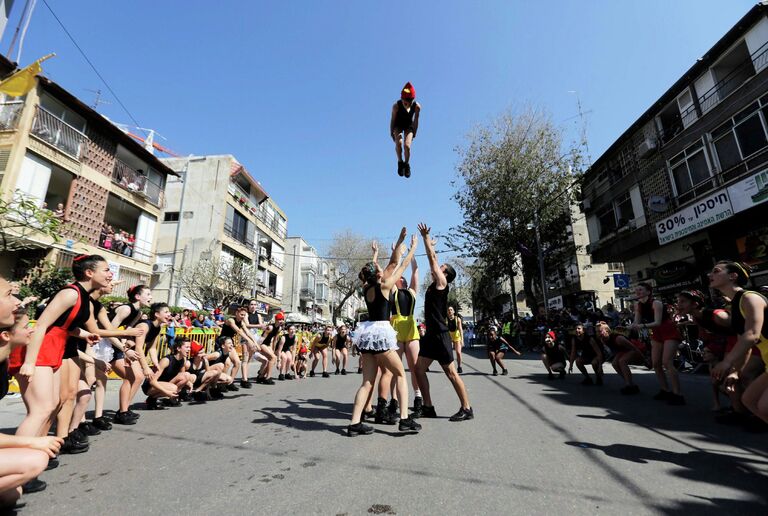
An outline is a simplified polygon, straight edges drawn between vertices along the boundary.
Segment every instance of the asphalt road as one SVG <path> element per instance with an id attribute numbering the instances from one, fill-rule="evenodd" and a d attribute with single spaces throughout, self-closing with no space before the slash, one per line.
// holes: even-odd
<path id="1" fill-rule="evenodd" d="M 55 507 L 58 513 L 225 514 L 612 514 L 768 513 L 768 434 L 756 435 L 712 423 L 706 377 L 683 377 L 688 407 L 671 407 L 649 399 L 656 391 L 653 374 L 638 370 L 641 395 L 630 398 L 619 396 L 620 379 L 609 373 L 604 387 L 581 387 L 578 373 L 561 380 L 549 381 L 539 361 L 532 358 L 508 360 L 509 376 L 490 377 L 488 360 L 466 356 L 463 374 L 476 415 L 473 421 L 452 424 L 447 419 L 459 406 L 443 373 L 430 373 L 439 420 L 421 420 L 424 428 L 418 436 L 398 436 L 394 427 L 378 426 L 375 435 L 350 438 L 343 435 L 360 375 L 318 377 L 235 392 L 226 400 L 143 414 L 137 426 L 120 426 L 93 438 L 89 453 L 61 457 L 61 466 L 41 477 L 50 484 L 44 493 L 27 496 L 21 514 L 43 514 Z M 0 401 L 0 428 L 14 428 L 24 411 L 19 399 Z"/>

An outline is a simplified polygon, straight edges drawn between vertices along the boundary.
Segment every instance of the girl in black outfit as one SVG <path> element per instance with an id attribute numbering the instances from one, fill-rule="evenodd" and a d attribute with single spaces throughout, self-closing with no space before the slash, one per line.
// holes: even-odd
<path id="1" fill-rule="evenodd" d="M 578 324 L 575 328 L 575 334 L 571 340 L 570 363 L 569 372 L 572 372 L 574 363 L 585 378 L 581 385 L 590 386 L 596 383 L 598 386 L 603 385 L 603 378 L 602 364 L 604 360 L 603 351 L 594 338 L 586 334 L 583 324 Z M 589 375 L 586 368 L 586 364 L 591 364 L 596 376 L 596 380 L 594 383 Z"/>
<path id="2" fill-rule="evenodd" d="M 394 104 L 392 108 L 390 126 L 390 134 L 396 145 L 396 152 L 398 159 L 398 174 L 407 178 L 411 176 L 410 164 L 409 164 L 412 142 L 416 135 L 419 123 L 419 118 L 421 107 L 419 103 L 415 101 L 415 89 L 409 81 L 403 88 L 401 92 L 401 99 Z M 403 142 L 404 144 L 404 158 L 403 155 Z"/>
<path id="3" fill-rule="evenodd" d="M 336 367 L 335 374 L 347 375 L 346 369 L 349 353 L 348 349 L 351 344 L 351 338 L 349 337 L 346 325 L 343 324 L 338 327 L 338 332 L 334 339 L 333 360 Z"/>
<path id="4" fill-rule="evenodd" d="M 517 355 L 521 357 L 522 353 L 516 349 L 505 339 L 499 336 L 495 328 L 490 329 L 487 347 L 488 349 L 488 354 L 493 370 L 493 376 L 497 376 L 497 363 L 502 369 L 501 375 L 508 375 L 508 370 L 504 367 L 503 358 L 506 352 L 510 350 Z"/>

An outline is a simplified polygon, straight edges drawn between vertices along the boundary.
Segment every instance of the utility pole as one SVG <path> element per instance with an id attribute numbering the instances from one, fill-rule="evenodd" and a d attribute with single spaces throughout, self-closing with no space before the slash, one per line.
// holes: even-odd
<path id="1" fill-rule="evenodd" d="M 187 159 L 181 172 L 179 172 L 182 183 L 181 197 L 180 198 L 179 212 L 175 236 L 173 256 L 169 289 L 169 304 L 174 298 L 174 304 L 178 307 L 181 296 L 181 290 L 178 285 L 175 285 L 174 295 L 171 297 L 171 292 L 174 287 L 174 280 L 177 267 L 177 259 L 181 225 L 184 218 L 184 202 L 187 184 L 188 182 L 187 178 L 189 165 L 192 160 L 193 155 L 190 154 Z"/>

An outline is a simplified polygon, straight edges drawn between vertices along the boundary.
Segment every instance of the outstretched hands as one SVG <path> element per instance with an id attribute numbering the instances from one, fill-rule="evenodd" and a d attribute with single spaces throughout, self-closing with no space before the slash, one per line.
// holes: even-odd
<path id="1" fill-rule="evenodd" d="M 417 227 L 422 237 L 426 239 L 429 235 L 431 228 L 429 227 L 424 223 L 419 223 Z"/>

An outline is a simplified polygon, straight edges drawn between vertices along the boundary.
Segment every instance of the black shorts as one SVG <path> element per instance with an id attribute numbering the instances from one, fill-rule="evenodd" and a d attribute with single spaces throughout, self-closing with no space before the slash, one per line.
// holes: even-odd
<path id="1" fill-rule="evenodd" d="M 145 395 L 148 395 L 149 391 L 151 387 L 149 380 L 145 380 L 142 384 L 141 388 Z"/>
<path id="2" fill-rule="evenodd" d="M 205 374 L 205 370 L 201 370 L 203 371 L 200 371 L 195 374 L 196 378 L 193 387 L 198 387 L 202 384 L 203 378 Z"/>
<path id="3" fill-rule="evenodd" d="M 113 357 L 112 361 L 114 362 L 118 360 L 121 360 L 125 358 L 125 352 L 121 350 L 114 346 L 113 347 Z"/>
<path id="4" fill-rule="evenodd" d="M 589 350 L 585 349 L 581 351 L 580 357 L 584 363 L 590 363 L 594 361 L 597 356 L 594 351 L 594 350 L 590 348 Z"/>
<path id="5" fill-rule="evenodd" d="M 74 359 L 79 358 L 78 348 L 80 342 L 85 342 L 80 339 L 69 337 L 66 341 L 64 353 L 62 359 Z"/>
<path id="6" fill-rule="evenodd" d="M 566 359 L 565 354 L 560 350 L 558 348 L 552 349 L 547 348 L 545 351 L 545 354 L 550 364 L 561 363 L 565 363 Z"/>
<path id="7" fill-rule="evenodd" d="M 407 135 L 410 131 L 410 133 L 415 133 L 413 126 L 403 128 L 399 127 L 395 127 L 393 130 L 393 136 L 395 136 L 404 133 Z"/>
<path id="8" fill-rule="evenodd" d="M 384 353 L 391 350 L 369 350 L 365 349 L 367 350 L 360 350 L 361 355 L 362 354 L 371 355 L 376 355 Z"/>
<path id="9" fill-rule="evenodd" d="M 426 333 L 420 340 L 419 349 L 419 356 L 437 361 L 442 366 L 450 365 L 454 360 L 454 351 L 449 332 L 440 332 L 432 334 Z"/>

